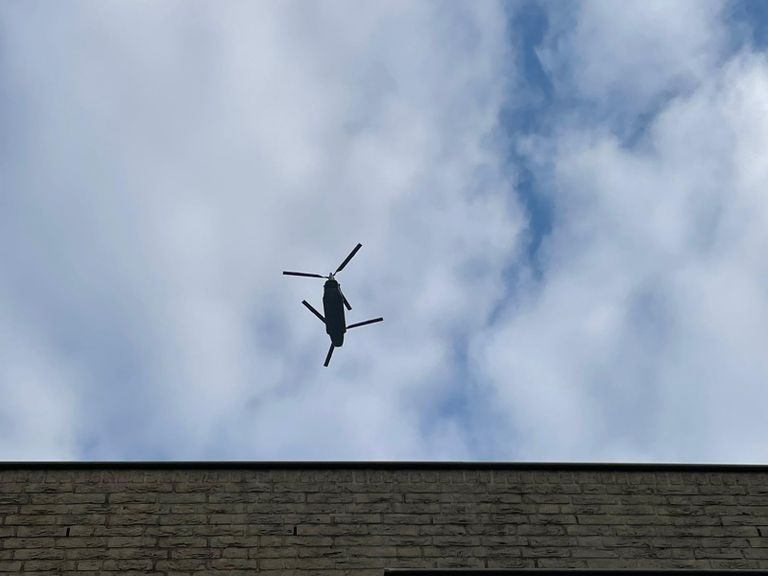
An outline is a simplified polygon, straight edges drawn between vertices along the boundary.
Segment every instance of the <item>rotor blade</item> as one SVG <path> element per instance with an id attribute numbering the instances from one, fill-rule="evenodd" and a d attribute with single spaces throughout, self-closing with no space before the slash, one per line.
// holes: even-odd
<path id="1" fill-rule="evenodd" d="M 348 325 L 345 327 L 348 329 L 355 327 L 358 327 L 383 321 L 383 317 L 379 317 L 379 318 L 369 320 Z"/>
<path id="2" fill-rule="evenodd" d="M 283 271 L 283 275 L 296 276 L 306 277 L 321 278 L 326 278 L 325 276 L 317 274 L 287 271 Z"/>
<path id="3" fill-rule="evenodd" d="M 351 311 L 352 307 L 351 306 L 344 295 L 341 293 L 343 301 L 344 304 L 348 311 Z"/>
<path id="4" fill-rule="evenodd" d="M 333 343 L 332 342 L 325 360 L 324 365 L 326 368 L 329 364 L 330 360 L 333 353 L 334 347 Z"/>
<path id="5" fill-rule="evenodd" d="M 314 314 L 325 324 L 325 320 L 323 316 L 313 307 L 305 300 L 303 300 L 302 303 L 303 304 Z"/>
<path id="6" fill-rule="evenodd" d="M 353 250 L 340 265 L 337 269 L 335 273 L 342 271 L 347 264 L 354 256 L 357 252 L 362 246 L 362 244 L 358 243 L 356 247 Z"/>

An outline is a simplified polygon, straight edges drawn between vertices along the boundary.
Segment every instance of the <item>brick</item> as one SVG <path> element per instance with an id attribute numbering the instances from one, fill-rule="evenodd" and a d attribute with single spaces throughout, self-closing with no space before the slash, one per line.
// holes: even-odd
<path id="1" fill-rule="evenodd" d="M 55 549 L 46 547 L 44 548 L 39 548 L 21 549 L 15 548 L 13 552 L 13 560 L 53 559 L 64 559 L 65 555 L 64 551 L 60 549 Z"/>
<path id="2" fill-rule="evenodd" d="M 768 568 L 768 473 L 695 470 L 463 469 L 319 469 L 175 469 L 171 466 L 157 469 L 70 469 L 28 470 L 0 469 L 0 560 L 13 570 L 40 573 L 54 571 L 100 574 L 105 572 L 191 574 L 227 573 L 283 576 L 287 572 L 324 575 L 350 573 L 380 576 L 384 568 L 699 568 Z"/>
<path id="3" fill-rule="evenodd" d="M 760 548 L 747 548 L 738 552 L 742 552 L 741 558 L 749 559 L 753 559 L 768 560 L 768 548 L 762 547 Z M 731 557 L 735 558 L 738 556 L 733 556 Z"/>
<path id="4" fill-rule="evenodd" d="M 90 548 L 76 548 L 68 549 L 64 552 L 67 559 L 76 560 L 101 559 L 108 557 L 108 553 L 106 548 L 94 547 Z M 57 550 L 56 552 L 61 552 L 61 550 Z"/>
<path id="5" fill-rule="evenodd" d="M 38 571 L 42 572 L 47 571 L 51 571 L 62 570 L 62 562 L 58 560 L 28 560 L 24 562 L 24 573 Z"/>
<path id="6" fill-rule="evenodd" d="M 222 558 L 209 561 L 211 568 L 215 570 L 224 570 L 228 571 L 237 570 L 247 570 L 249 571 L 258 570 L 259 566 L 259 561 L 255 559 L 229 558 Z"/>
<path id="7" fill-rule="evenodd" d="M 223 554 L 222 550 L 216 548 L 201 547 L 197 548 L 175 548 L 168 551 L 166 556 L 173 560 L 180 559 L 212 559 L 225 556 L 228 557 L 241 557 L 233 554 Z M 245 554 L 245 550 L 229 548 L 224 550 L 243 552 Z"/>
<path id="8" fill-rule="evenodd" d="M 154 569 L 161 572 L 207 570 L 207 572 L 209 559 L 201 558 L 196 558 L 194 559 L 189 558 L 185 559 L 157 560 L 154 565 Z"/>
<path id="9" fill-rule="evenodd" d="M 76 568 L 78 572 L 87 571 L 100 571 L 102 567 L 102 560 L 82 560 L 76 562 Z"/>
<path id="10" fill-rule="evenodd" d="M 220 536 L 218 537 L 213 537 L 209 539 L 209 546 L 213 548 L 250 547 L 258 547 L 258 537 L 248 536 L 233 537 L 231 536 Z M 207 544 L 203 543 L 203 547 Z"/>

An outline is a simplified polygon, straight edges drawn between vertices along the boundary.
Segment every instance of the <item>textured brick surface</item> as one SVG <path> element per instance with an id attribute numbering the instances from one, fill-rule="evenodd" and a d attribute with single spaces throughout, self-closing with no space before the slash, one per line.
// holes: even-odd
<path id="1" fill-rule="evenodd" d="M 762 469 L 598 469 L 521 468 L 385 466 L 272 468 L 266 467 L 200 467 L 128 468 L 57 466 L 40 467 L 6 466 L 0 469 L 0 573 L 122 574 L 239 574 L 382 574 L 383 568 L 768 568 L 768 472 Z"/>

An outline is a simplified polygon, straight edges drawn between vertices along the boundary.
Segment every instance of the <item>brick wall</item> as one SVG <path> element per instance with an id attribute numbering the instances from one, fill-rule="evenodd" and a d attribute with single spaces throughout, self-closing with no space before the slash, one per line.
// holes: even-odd
<path id="1" fill-rule="evenodd" d="M 768 569 L 768 467 L 610 465 L 297 463 L 35 464 L 1 463 L 0 468 L 0 572 L 100 574 L 104 572 L 182 574 L 238 573 L 382 575 L 385 568 L 705 568 Z"/>

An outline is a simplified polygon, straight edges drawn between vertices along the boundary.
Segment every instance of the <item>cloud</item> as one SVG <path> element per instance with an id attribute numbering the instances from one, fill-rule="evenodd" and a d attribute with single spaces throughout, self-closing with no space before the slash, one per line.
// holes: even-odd
<path id="1" fill-rule="evenodd" d="M 647 14 L 640 18 L 642 37 L 619 42 L 616 36 L 640 5 L 609 9 L 603 4 L 585 3 L 576 15 L 576 56 L 550 46 L 559 67 L 572 69 L 574 86 L 593 111 L 549 134 L 529 139 L 523 146 L 553 202 L 553 231 L 541 244 L 542 278 L 518 284 L 520 298 L 509 304 L 496 326 L 474 342 L 473 367 L 487 379 L 484 393 L 499 400 L 494 421 L 497 435 L 517 440 L 506 451 L 507 457 L 540 460 L 642 460 L 763 462 L 768 455 L 761 440 L 768 432 L 761 408 L 767 401 L 768 274 L 763 256 L 767 249 L 764 157 L 767 151 L 768 64 L 764 56 L 747 50 L 728 56 L 726 65 L 717 66 L 718 40 L 724 36 L 723 22 L 712 21 L 713 5 L 696 3 L 697 13 L 678 21 L 665 12 L 652 22 Z M 675 96 L 661 101 L 635 142 L 626 142 L 620 122 L 612 122 L 613 102 L 605 95 L 631 94 L 629 106 L 667 92 Z M 686 92 L 675 93 L 683 62 L 690 62 L 691 82 Z M 672 21 L 693 22 L 693 36 L 669 28 Z M 574 68 L 573 58 L 585 58 L 586 67 Z M 672 12 L 692 7 L 678 2 Z M 659 69 L 662 54 L 671 59 Z M 580 116 L 576 108 L 561 113 Z M 637 47 L 629 57 L 624 48 Z"/>
<path id="2" fill-rule="evenodd" d="M 620 9 L 610 0 L 574 3 L 565 8 L 556 3 L 547 3 L 550 26 L 545 41 L 538 51 L 540 59 L 566 102 L 582 101 L 597 111 L 596 121 L 654 112 L 660 101 L 692 89 L 721 63 L 723 53 L 729 45 L 728 29 L 722 25 L 728 4 L 720 0 L 683 0 L 672 4 L 659 0 L 626 4 Z"/>
<path id="3" fill-rule="evenodd" d="M 0 319 L 4 328 L 0 334 L 0 345 L 2 352 L 0 366 L 0 378 L 2 397 L 0 405 L 0 452 L 7 460 L 38 460 L 60 458 L 72 458 L 77 452 L 75 430 L 79 415 L 76 408 L 72 387 L 76 382 L 76 374 L 53 353 L 40 344 L 40 339 L 25 329 L 23 322 L 11 321 L 7 314 L 1 314 Z"/>
<path id="4" fill-rule="evenodd" d="M 36 387 L 26 387 L 25 412 L 1 417 L 24 436 L 19 420 L 41 423 L 44 431 L 0 456 L 42 453 L 54 458 L 386 458 L 468 454 L 455 423 L 428 407 L 455 385 L 451 352 L 457 334 L 477 329 L 503 293 L 500 264 L 514 245 L 521 225 L 494 131 L 510 70 L 503 15 L 496 4 L 389 3 L 373 7 L 332 1 L 315 6 L 293 3 L 207 5 L 199 2 L 45 6 L 33 3 L 4 5 L 0 12 L 3 134 L 0 138 L 0 166 L 4 180 L 0 220 L 3 269 L 1 309 L 15 311 L 6 333 L 29 326 L 25 355 L 6 347 L 18 368 L 2 372 L 2 394 L 19 395 L 20 374 L 35 374 Z M 320 282 L 281 277 L 282 268 L 329 272 L 359 240 L 365 246 L 340 279 L 353 307 L 349 321 L 384 315 L 385 323 L 352 333 L 327 370 L 321 366 L 328 346 L 321 325 L 298 304 L 304 297 L 319 306 Z"/>
<path id="5" fill-rule="evenodd" d="M 513 9 L 493 3 L 398 3 L 371 6 L 331 1 L 316 5 L 182 2 L 46 6 L 32 1 L 0 7 L 0 260 L 1 458 L 458 459 L 764 461 L 766 360 L 768 207 L 764 200 L 768 64 L 748 43 L 736 42 L 727 2 L 547 4 L 521 21 L 537 28 L 517 42 Z M 352 305 L 349 322 L 382 315 L 385 323 L 351 332 L 327 370 L 322 367 L 328 344 L 321 324 L 299 304 L 303 297 L 320 306 L 321 282 L 280 276 L 284 268 L 328 273 L 360 241 L 365 246 L 339 278 Z M 512 119 L 537 114 L 519 125 L 499 126 L 505 110 Z"/>

